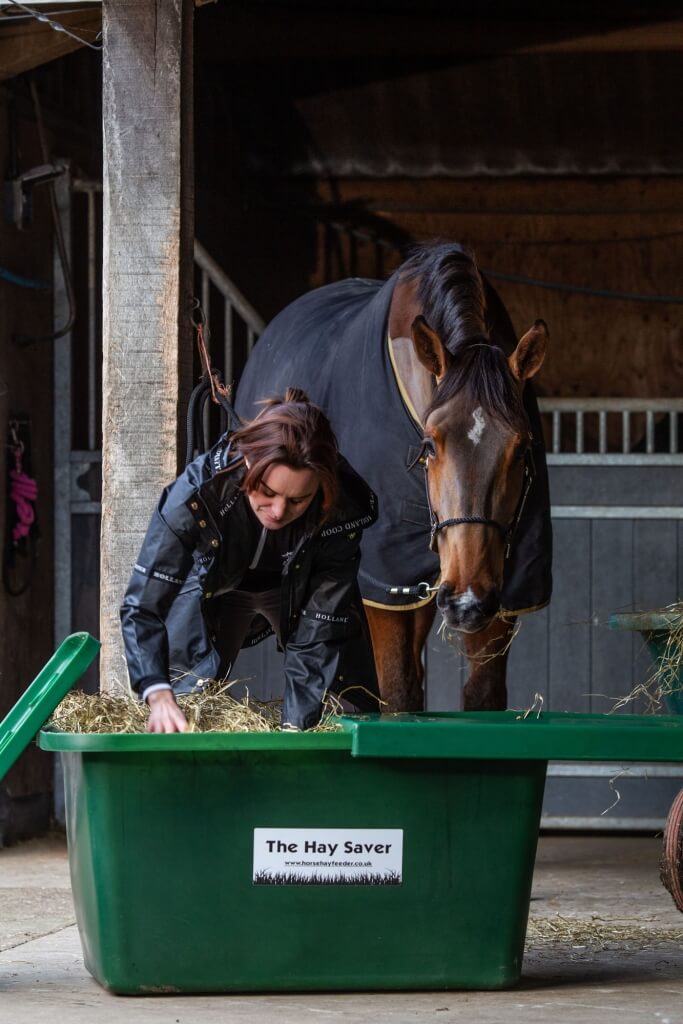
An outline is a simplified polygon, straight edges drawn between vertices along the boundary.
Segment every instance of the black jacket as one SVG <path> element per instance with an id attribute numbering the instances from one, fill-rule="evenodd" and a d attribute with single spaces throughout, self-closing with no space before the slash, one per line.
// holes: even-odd
<path id="1" fill-rule="evenodd" d="M 210 452 L 195 459 L 171 485 L 164 490 L 151 521 L 121 608 L 123 635 L 131 685 L 139 694 L 155 683 L 170 681 L 176 694 L 200 689 L 207 680 L 221 678 L 230 669 L 217 646 L 220 599 L 214 593 L 237 588 L 249 565 L 251 534 L 246 496 L 240 488 L 245 470 L 231 452 L 229 438 L 224 437 Z M 347 698 L 362 710 L 376 710 L 378 690 L 369 632 L 357 583 L 362 530 L 377 520 L 376 495 L 340 455 L 338 465 L 339 497 L 332 513 L 306 531 L 283 567 L 280 635 L 285 654 L 283 722 L 305 730 L 318 722 L 325 693 L 329 689 L 339 693 L 358 686 Z M 252 646 L 273 632 L 265 619 L 258 617 L 243 646 Z"/>

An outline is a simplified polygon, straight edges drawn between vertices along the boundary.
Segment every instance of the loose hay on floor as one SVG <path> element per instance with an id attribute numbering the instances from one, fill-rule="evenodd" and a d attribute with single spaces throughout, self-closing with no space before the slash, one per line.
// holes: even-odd
<path id="1" fill-rule="evenodd" d="M 683 944 L 683 927 L 676 929 L 655 926 L 649 927 L 640 921 L 609 922 L 595 915 L 588 919 L 571 918 L 557 914 L 552 918 L 529 918 L 527 932 L 527 946 L 540 946 L 555 945 L 569 946 L 573 949 L 594 952 L 619 949 L 630 950 L 654 950 L 663 945 Z"/>
<path id="2" fill-rule="evenodd" d="M 201 693 L 178 696 L 177 700 L 188 721 L 188 732 L 224 732 L 229 733 L 281 731 L 280 724 L 282 701 L 262 702 L 248 695 L 238 700 L 228 692 L 229 684 L 216 683 L 206 687 Z M 145 733 L 149 715 L 149 706 L 131 697 L 102 694 L 91 695 L 72 690 L 63 700 L 52 715 L 47 727 L 70 733 Z M 343 713 L 342 706 L 333 695 L 328 695 L 323 707 L 323 719 L 311 732 L 336 732 L 342 728 L 333 716 Z"/>

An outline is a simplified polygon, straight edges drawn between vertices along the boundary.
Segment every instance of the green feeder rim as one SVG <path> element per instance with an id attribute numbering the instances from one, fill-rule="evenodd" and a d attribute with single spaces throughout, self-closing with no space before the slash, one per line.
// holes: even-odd
<path id="1" fill-rule="evenodd" d="M 646 612 L 613 614 L 609 617 L 608 626 L 613 629 L 634 630 L 644 632 L 663 632 L 677 629 L 683 626 L 683 611 L 665 608 Z"/>
<path id="2" fill-rule="evenodd" d="M 683 722 L 680 716 L 643 716 L 557 712 L 527 713 L 514 711 L 486 712 L 441 712 L 417 714 L 367 715 L 341 720 L 352 735 L 352 757 L 464 759 L 495 761 L 506 760 L 601 761 L 616 762 L 645 761 L 666 761 L 683 762 Z"/>
<path id="3" fill-rule="evenodd" d="M 295 757 L 306 751 L 347 751 L 352 758 L 502 761 L 547 761 L 552 760 L 621 762 L 634 761 L 683 761 L 683 718 L 679 716 L 648 716 L 550 712 L 527 715 L 520 711 L 498 712 L 447 712 L 341 716 L 342 733 L 236 733 L 102 734 L 43 731 L 38 738 L 40 746 L 47 750 L 112 755 L 223 751 L 290 753 Z"/>
<path id="4" fill-rule="evenodd" d="M 0 724 L 0 780 L 3 778 L 67 693 L 79 679 L 99 653 L 100 643 L 87 632 L 78 632 L 67 637 L 62 643 Z"/>

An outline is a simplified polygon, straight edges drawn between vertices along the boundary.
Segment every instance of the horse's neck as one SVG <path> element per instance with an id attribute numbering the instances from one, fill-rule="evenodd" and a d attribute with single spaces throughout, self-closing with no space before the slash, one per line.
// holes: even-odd
<path id="1" fill-rule="evenodd" d="M 414 320 L 422 311 L 417 295 L 417 280 L 398 281 L 394 291 L 389 316 L 389 348 L 394 371 L 403 399 L 411 414 L 419 424 L 423 423 L 424 412 L 431 400 L 434 388 L 434 378 L 422 365 L 416 357 L 411 337 L 411 326 Z"/>

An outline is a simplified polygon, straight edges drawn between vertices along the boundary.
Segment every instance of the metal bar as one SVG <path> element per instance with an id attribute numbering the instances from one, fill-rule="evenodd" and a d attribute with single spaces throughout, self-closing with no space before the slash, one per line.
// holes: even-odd
<path id="1" fill-rule="evenodd" d="M 102 450 L 79 450 L 75 449 L 70 452 L 70 461 L 73 463 L 79 463 L 83 462 L 92 463 L 102 462 Z"/>
<path id="2" fill-rule="evenodd" d="M 683 520 L 683 506 L 577 506 L 571 505 L 561 506 L 551 506 L 551 517 L 559 519 L 643 519 L 666 520 Z"/>
<path id="3" fill-rule="evenodd" d="M 576 412 L 576 443 L 575 447 L 578 454 L 582 454 L 584 445 L 584 413 L 581 409 Z"/>
<path id="4" fill-rule="evenodd" d="M 53 365 L 53 513 L 54 577 L 53 642 L 55 649 L 72 630 L 72 544 L 71 521 L 71 474 L 70 455 L 72 439 L 72 335 L 70 331 L 52 343 Z M 68 170 L 54 182 L 55 196 L 66 250 L 71 263 L 72 237 L 72 203 L 70 170 Z M 69 301 L 57 245 L 53 244 L 53 322 L 56 331 L 67 321 L 69 314 Z M 65 822 L 65 797 L 61 759 L 56 757 L 54 763 L 54 812 L 56 821 L 63 826 Z"/>
<path id="5" fill-rule="evenodd" d="M 79 515 L 83 514 L 94 515 L 101 515 L 101 503 L 94 501 L 77 501 L 72 503 L 71 510 L 73 515 Z"/>
<path id="6" fill-rule="evenodd" d="M 210 307 L 210 280 L 208 272 L 202 268 L 201 273 L 201 300 L 205 326 L 204 335 L 204 340 L 210 366 L 212 367 L 211 350 Z M 211 445 L 211 402 L 207 401 L 204 405 L 202 417 L 205 450 Z"/>
<path id="7" fill-rule="evenodd" d="M 646 410 L 646 453 L 651 454 L 654 452 L 654 412 L 651 410 Z"/>
<path id="8" fill-rule="evenodd" d="M 225 298 L 229 298 L 232 304 L 239 314 L 258 335 L 264 330 L 265 323 L 252 306 L 199 242 L 195 239 L 194 246 L 194 258 L 201 270 L 208 273 L 212 282 Z"/>
<path id="9" fill-rule="evenodd" d="M 224 302 L 224 380 L 227 386 L 231 386 L 233 379 L 233 368 L 234 364 L 233 345 L 233 334 L 232 305 L 229 299 L 226 298 Z"/>
<path id="10" fill-rule="evenodd" d="M 562 777 L 611 778 L 620 775 L 628 779 L 635 778 L 678 778 L 683 777 L 683 766 L 675 763 L 667 765 L 609 763 L 591 763 L 556 762 L 548 764 L 547 777 Z"/>
<path id="11" fill-rule="evenodd" d="M 669 414 L 670 420 L 669 432 L 670 436 L 670 453 L 677 453 L 678 449 L 678 414 L 672 410 Z"/>
<path id="12" fill-rule="evenodd" d="M 256 333 L 252 327 L 248 325 L 247 336 L 247 350 L 248 356 L 252 352 L 256 339 Z"/>
<path id="13" fill-rule="evenodd" d="M 607 414 L 605 410 L 601 410 L 598 415 L 599 417 L 599 452 L 603 454 L 607 452 Z"/>
<path id="14" fill-rule="evenodd" d="M 92 192 L 95 193 L 102 193 L 103 189 L 103 185 L 102 181 L 86 179 L 74 178 L 72 182 L 72 191 L 82 193 Z"/>
<path id="15" fill-rule="evenodd" d="M 567 398 L 547 397 L 538 399 L 538 405 L 541 412 L 551 413 L 556 409 L 562 412 L 599 412 L 603 410 L 610 412 L 621 412 L 625 410 L 632 412 L 644 412 L 648 410 L 655 412 L 667 412 L 674 411 L 683 412 L 683 398 L 631 398 L 619 397 L 597 398 Z"/>
<path id="16" fill-rule="evenodd" d="M 207 346 L 207 350 L 209 349 L 210 333 L 210 286 L 211 282 L 209 274 L 207 270 L 202 267 L 201 274 L 201 301 L 204 318 L 207 329 L 205 339 Z"/>
<path id="17" fill-rule="evenodd" d="M 97 284 L 97 223 L 96 192 L 90 188 L 87 192 L 87 239 L 88 273 L 87 277 L 88 309 L 88 449 L 94 451 L 98 446 L 97 425 L 97 309 L 98 305 Z"/>
<path id="18" fill-rule="evenodd" d="M 54 517 L 53 521 L 55 574 L 54 605 L 54 642 L 57 647 L 71 631 L 71 530 L 70 515 L 71 477 L 70 458 L 72 434 L 72 334 L 68 333 L 53 343 L 53 360 L 54 408 L 53 415 L 54 499 Z M 58 209 L 67 253 L 71 252 L 72 237 L 70 176 L 65 172 L 54 184 Z M 68 317 L 68 298 L 59 255 L 55 246 L 53 261 L 53 317 L 55 325 L 62 325 Z"/>
<path id="19" fill-rule="evenodd" d="M 552 829 L 576 829 L 625 830 L 640 830 L 650 832 L 661 831 L 665 824 L 665 818 L 611 817 L 609 815 L 589 817 L 560 817 L 542 815 L 540 824 L 541 828 Z"/>
<path id="20" fill-rule="evenodd" d="M 205 328 L 204 333 L 204 339 L 210 366 L 211 364 L 211 342 L 210 319 L 210 278 L 207 270 L 202 267 L 200 284 L 201 290 L 201 302 L 204 319 Z M 204 405 L 202 420 L 205 445 L 210 445 L 211 441 L 211 427 L 210 423 L 211 411 L 211 403 L 207 401 Z"/>
<path id="21" fill-rule="evenodd" d="M 552 415 L 552 449 L 553 453 L 560 453 L 561 449 L 561 419 L 559 410 L 553 410 Z"/>
<path id="22" fill-rule="evenodd" d="M 629 453 L 631 444 L 630 436 L 630 411 L 625 408 L 622 412 L 622 453 Z"/>
<path id="23" fill-rule="evenodd" d="M 616 466 L 672 466 L 683 465 L 683 453 L 655 453 L 648 455 L 641 453 L 608 453 L 604 454 L 592 453 L 562 453 L 558 454 L 550 453 L 546 456 L 548 465 L 576 466 L 585 465 Z"/>

